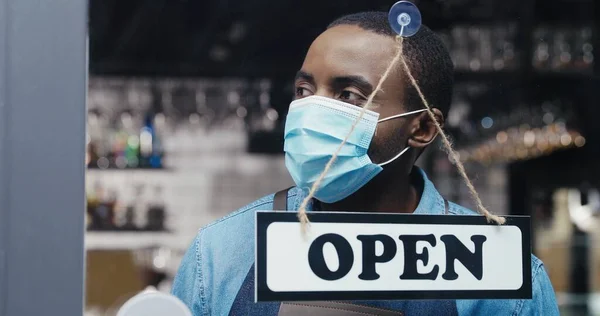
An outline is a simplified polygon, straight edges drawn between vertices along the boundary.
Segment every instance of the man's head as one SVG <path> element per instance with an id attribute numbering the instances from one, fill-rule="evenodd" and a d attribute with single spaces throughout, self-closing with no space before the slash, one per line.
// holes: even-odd
<path id="1" fill-rule="evenodd" d="M 363 105 L 397 52 L 398 44 L 395 39 L 395 35 L 388 24 L 387 13 L 381 12 L 364 12 L 343 17 L 333 22 L 312 44 L 295 81 L 296 98 L 318 95 L 336 99 L 359 106 Z M 439 121 L 442 122 L 451 102 L 453 81 L 453 66 L 448 52 L 439 38 L 423 25 L 417 34 L 405 40 L 403 46 L 403 54 L 409 66 Z M 412 166 L 419 154 L 434 138 L 436 134 L 435 126 L 430 120 L 428 114 L 424 112 L 413 116 L 391 120 L 380 123 L 369 150 L 369 155 L 374 163 L 380 163 L 393 157 L 407 146 L 417 149 L 407 153 L 403 162 L 394 165 Z M 398 65 L 383 84 L 383 90 L 376 95 L 369 109 L 380 113 L 380 119 L 424 107 L 414 87 Z"/>

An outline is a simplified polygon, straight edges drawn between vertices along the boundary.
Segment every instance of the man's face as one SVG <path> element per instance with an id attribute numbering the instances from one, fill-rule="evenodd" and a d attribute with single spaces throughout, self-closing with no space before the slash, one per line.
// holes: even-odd
<path id="1" fill-rule="evenodd" d="M 295 81 L 295 89 L 296 99 L 314 95 L 322 96 L 335 99 L 362 107 L 392 60 L 397 52 L 397 45 L 394 38 L 364 30 L 358 26 L 348 25 L 340 25 L 329 29 L 320 35 L 311 45 Z M 369 155 L 374 163 L 380 163 L 391 159 L 406 146 L 410 131 L 408 127 L 415 118 L 411 116 L 387 121 L 378 124 L 377 130 L 369 149 Z M 406 112 L 403 102 L 404 98 L 404 82 L 400 71 L 394 69 L 382 86 L 382 91 L 378 92 L 368 109 L 380 113 L 380 119 Z"/>

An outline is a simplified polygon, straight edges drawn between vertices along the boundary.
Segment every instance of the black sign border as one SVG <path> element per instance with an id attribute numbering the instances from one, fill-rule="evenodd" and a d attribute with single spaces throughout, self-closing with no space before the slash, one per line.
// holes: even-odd
<path id="1" fill-rule="evenodd" d="M 256 252 L 255 289 L 257 302 L 282 301 L 326 301 L 334 300 L 339 301 L 362 300 L 421 300 L 454 299 L 532 299 L 531 242 L 530 216 L 506 216 L 506 222 L 503 226 L 516 226 L 522 231 L 522 250 L 524 281 L 520 289 L 514 290 L 472 290 L 408 291 L 329 291 L 275 292 L 270 290 L 266 281 L 266 234 L 268 226 L 275 222 L 298 222 L 297 212 L 257 211 L 256 216 Z M 464 215 L 435 215 L 363 213 L 331 212 L 310 212 L 310 222 L 329 223 L 381 223 L 404 224 L 450 224 L 473 225 L 497 225 L 488 223 L 484 216 Z"/>

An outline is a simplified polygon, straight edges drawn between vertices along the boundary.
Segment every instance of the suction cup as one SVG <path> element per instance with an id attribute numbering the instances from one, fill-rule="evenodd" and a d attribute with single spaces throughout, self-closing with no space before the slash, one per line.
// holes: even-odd
<path id="1" fill-rule="evenodd" d="M 414 4 L 408 1 L 399 1 L 392 6 L 389 12 L 388 19 L 391 27 L 397 34 L 403 37 L 410 37 L 417 33 L 422 24 L 422 20 L 420 12 Z"/>

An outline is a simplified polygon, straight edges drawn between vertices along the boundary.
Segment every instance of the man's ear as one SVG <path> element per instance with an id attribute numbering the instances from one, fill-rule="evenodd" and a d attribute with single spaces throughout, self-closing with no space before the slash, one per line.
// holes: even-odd
<path id="1" fill-rule="evenodd" d="M 438 132 L 436 128 L 435 124 L 431 119 L 429 113 L 425 112 L 421 112 L 415 120 L 412 126 L 411 136 L 410 134 L 408 141 L 409 146 L 415 148 L 424 148 L 433 142 Z M 444 125 L 444 117 L 441 111 L 434 107 L 431 111 L 432 111 L 436 119 L 442 128 Z"/>

